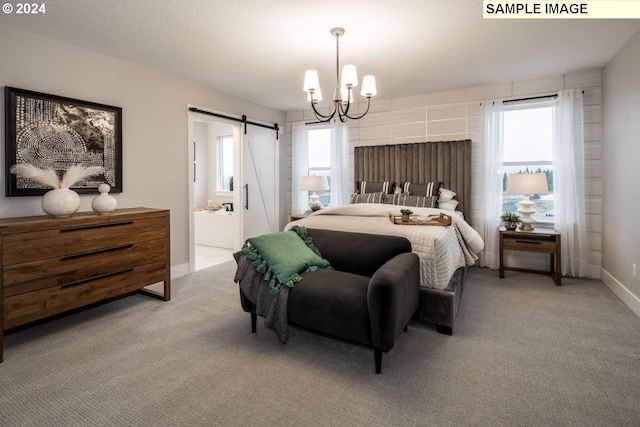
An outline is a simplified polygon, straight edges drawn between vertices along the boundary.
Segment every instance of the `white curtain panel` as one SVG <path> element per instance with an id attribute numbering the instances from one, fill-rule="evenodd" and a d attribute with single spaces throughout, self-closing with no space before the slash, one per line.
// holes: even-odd
<path id="1" fill-rule="evenodd" d="M 554 112 L 553 157 L 554 166 L 553 181 L 554 191 L 555 229 L 561 233 L 562 245 L 562 274 L 577 277 L 588 277 L 588 261 L 586 231 L 585 194 L 584 137 L 583 112 L 583 91 L 575 88 L 558 92 L 557 105 Z"/>
<path id="2" fill-rule="evenodd" d="M 291 213 L 295 215 L 307 211 L 309 206 L 308 192 L 300 190 L 302 176 L 308 175 L 309 168 L 308 161 L 308 126 L 303 122 L 294 122 L 292 125 L 292 198 Z"/>
<path id="3" fill-rule="evenodd" d="M 480 222 L 477 230 L 485 242 L 484 249 L 479 255 L 478 265 L 492 269 L 499 269 L 499 237 L 498 230 L 500 223 L 500 217 L 502 209 L 502 189 L 504 130 L 504 109 L 502 100 L 487 100 L 482 102 L 482 129 L 480 173 Z"/>
<path id="4" fill-rule="evenodd" d="M 350 144 L 349 142 L 348 125 L 337 120 L 334 120 L 331 126 L 331 146 L 330 153 L 331 169 L 330 175 L 331 181 L 331 186 L 330 193 L 332 206 L 341 206 L 349 204 L 350 200 L 349 175 L 350 174 L 349 165 Z"/>

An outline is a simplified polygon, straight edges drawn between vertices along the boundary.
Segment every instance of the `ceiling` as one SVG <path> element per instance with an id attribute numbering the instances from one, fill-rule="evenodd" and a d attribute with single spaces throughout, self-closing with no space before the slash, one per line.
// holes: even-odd
<path id="1" fill-rule="evenodd" d="M 340 40 L 340 64 L 354 63 L 361 79 L 364 74 L 376 75 L 378 97 L 387 98 L 493 83 L 556 75 L 578 70 L 603 66 L 640 28 L 640 20 L 484 20 L 481 0 L 161 0 L 55 0 L 46 3 L 46 13 L 39 15 L 0 14 L 0 23 L 9 25 L 149 67 L 267 106 L 286 111 L 309 108 L 302 87 L 305 69 L 317 69 L 325 99 L 332 94 L 335 78 L 335 40 L 328 31 L 335 26 L 345 27 L 346 33 Z"/>

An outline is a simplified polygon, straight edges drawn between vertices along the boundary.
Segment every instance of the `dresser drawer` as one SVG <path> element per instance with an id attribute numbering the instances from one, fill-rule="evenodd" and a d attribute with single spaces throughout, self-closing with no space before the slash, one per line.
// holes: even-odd
<path id="1" fill-rule="evenodd" d="M 5 295 L 3 307 L 4 330 L 90 304 L 105 300 L 136 291 L 146 284 L 163 281 L 165 277 L 165 261 L 159 261 L 144 265 L 115 270 L 106 276 L 48 288 L 11 296 Z"/>
<path id="2" fill-rule="evenodd" d="M 9 296 L 61 285 L 66 285 L 105 275 L 115 271 L 121 271 L 139 265 L 147 264 L 160 260 L 166 260 L 166 242 L 163 238 L 149 241 L 115 245 L 111 247 L 103 247 L 99 250 L 92 252 L 38 260 L 6 266 L 3 271 L 4 296 Z"/>
<path id="3" fill-rule="evenodd" d="M 147 218 L 98 223 L 79 226 L 70 225 L 63 228 L 25 232 L 16 234 L 6 234 L 3 239 L 2 244 L 3 262 L 5 267 L 15 264 L 55 257 L 68 256 L 90 252 L 106 248 L 154 239 L 165 239 L 165 217 L 152 217 Z"/>
<path id="4" fill-rule="evenodd" d="M 539 238 L 522 236 L 524 237 L 511 238 L 513 237 L 506 238 L 506 236 L 503 241 L 503 248 L 506 250 L 524 250 L 533 252 L 552 253 L 556 252 L 556 245 L 555 241 L 551 241 L 547 238 Z"/>

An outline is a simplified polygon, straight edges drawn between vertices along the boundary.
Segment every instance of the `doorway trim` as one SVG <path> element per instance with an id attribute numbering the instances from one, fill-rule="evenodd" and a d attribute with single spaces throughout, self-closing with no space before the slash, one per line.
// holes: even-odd
<path id="1" fill-rule="evenodd" d="M 242 176 L 241 129 L 241 124 L 236 121 L 208 114 L 203 114 L 199 108 L 197 113 L 190 108 L 187 114 L 188 118 L 188 142 L 187 146 L 189 163 L 188 168 L 188 205 L 189 209 L 188 224 L 189 273 L 195 272 L 195 200 L 194 177 L 194 148 L 195 134 L 194 123 L 198 122 L 208 124 L 220 123 L 231 127 L 234 141 L 234 175 L 238 181 L 238 185 L 242 182 L 239 178 Z M 240 250 L 237 243 L 238 237 L 242 235 L 242 212 L 238 209 L 233 210 L 238 212 L 233 215 L 234 219 L 234 250 Z M 233 191 L 233 204 L 235 208 L 241 206 L 241 191 Z"/>

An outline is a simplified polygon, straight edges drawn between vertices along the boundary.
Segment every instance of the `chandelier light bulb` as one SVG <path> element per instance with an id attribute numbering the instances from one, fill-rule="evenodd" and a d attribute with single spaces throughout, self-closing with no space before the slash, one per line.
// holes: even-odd
<path id="1" fill-rule="evenodd" d="M 320 89 L 319 88 L 314 91 L 308 91 L 307 94 L 307 101 L 310 102 L 316 103 L 322 100 L 322 93 Z M 313 95 L 313 100 L 312 98 Z"/>
<path id="2" fill-rule="evenodd" d="M 344 85 L 340 86 L 341 98 L 343 105 L 345 105 L 351 102 L 352 101 L 350 98 L 350 90 Z"/>

